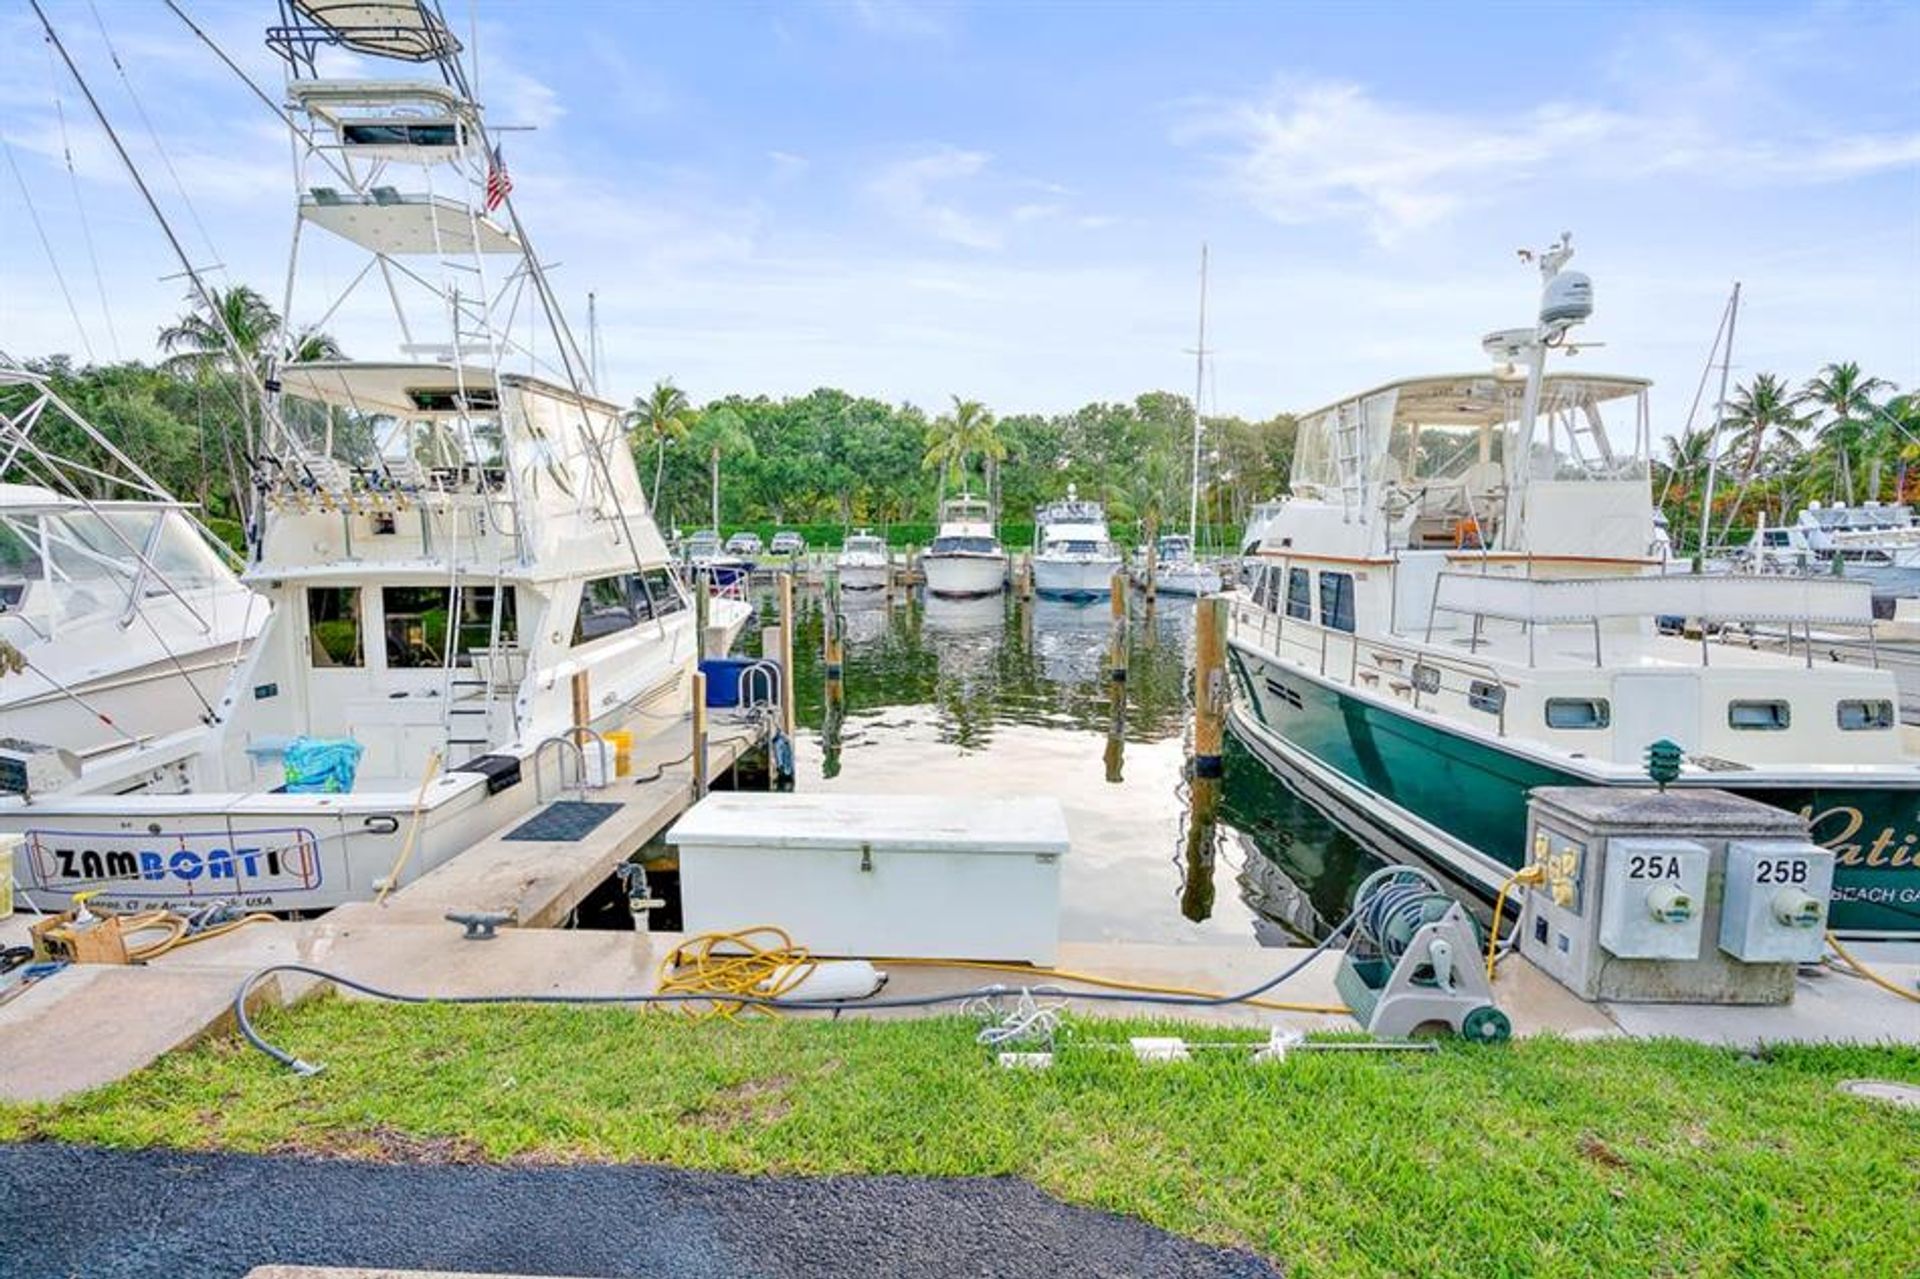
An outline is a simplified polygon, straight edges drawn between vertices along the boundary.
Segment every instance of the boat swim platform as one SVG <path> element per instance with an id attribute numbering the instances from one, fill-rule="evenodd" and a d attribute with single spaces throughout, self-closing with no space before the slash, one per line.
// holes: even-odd
<path id="1" fill-rule="evenodd" d="M 301 962 L 399 994 L 428 997 L 628 994 L 654 991 L 661 961 L 688 938 L 682 934 L 503 927 L 491 940 L 465 940 L 462 929 L 421 905 L 397 906 L 398 892 L 386 906 L 353 903 L 313 920 L 263 923 L 163 955 L 143 966 L 70 966 L 0 1006 L 0 1101 L 56 1101 L 127 1077 L 167 1053 L 232 1031 L 232 1002 L 243 981 L 271 963 Z M 1494 994 L 1520 1036 L 1552 1034 L 1574 1039 L 1671 1037 L 1740 1047 L 1782 1042 L 1920 1043 L 1920 1020 L 1893 996 L 1854 976 L 1826 969 L 1802 969 L 1792 1005 L 1777 1007 L 1586 1004 L 1518 955 L 1503 963 Z M 1059 948 L 1058 971 L 1215 992 L 1249 988 L 1307 955 L 1303 949 L 1065 941 Z M 1129 1001 L 1072 1005 L 1076 1016 L 1144 1017 L 1217 1026 L 1351 1032 L 1356 1025 L 1345 1015 L 1272 1010 L 1240 1005 L 1184 1009 Z M 916 995 L 1000 985 L 1015 993 L 1023 986 L 1072 985 L 1047 970 L 1006 971 L 933 961 L 908 965 L 881 961 L 888 996 Z M 1338 952 L 1327 952 L 1267 997 L 1292 1003 L 1337 1006 Z M 1857 946 L 1855 953 L 1889 979 L 1910 989 L 1920 974 L 1920 943 Z M 328 984 L 299 974 L 278 974 L 255 989 L 256 1005 L 292 1005 L 319 994 Z M 0 919 L 0 945 L 24 939 L 29 918 Z M 854 1015 L 899 1018 L 953 1013 L 947 1008 L 889 1009 Z M 826 1012 L 794 1012 L 782 1016 L 832 1016 Z"/>

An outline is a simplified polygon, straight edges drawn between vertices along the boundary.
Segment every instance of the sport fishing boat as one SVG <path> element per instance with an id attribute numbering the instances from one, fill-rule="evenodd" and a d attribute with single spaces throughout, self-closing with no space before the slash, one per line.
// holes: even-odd
<path id="1" fill-rule="evenodd" d="M 1075 601 L 1103 598 L 1110 594 L 1112 577 L 1120 570 L 1123 561 L 1113 545 L 1103 507 L 1099 503 L 1078 499 L 1074 486 L 1069 485 L 1067 499 L 1038 507 L 1035 513 L 1035 540 L 1032 564 L 1034 590 L 1043 597 Z"/>
<path id="2" fill-rule="evenodd" d="M 965 598 L 998 594 L 1004 589 L 1009 557 L 995 534 L 992 510 L 986 501 L 965 495 L 942 502 L 936 537 L 920 558 L 928 594 L 950 598 Z"/>
<path id="3" fill-rule="evenodd" d="M 1879 617 L 1891 618 L 1898 600 L 1920 597 L 1920 527 L 1909 505 L 1869 502 L 1859 505 L 1813 503 L 1801 511 L 1793 524 L 1758 528 L 1740 562 L 1760 566 L 1781 566 L 1773 570 L 1828 573 L 1867 583 L 1872 593 Z"/>
<path id="4" fill-rule="evenodd" d="M 37 906 L 58 908 L 77 890 L 98 888 L 105 904 L 185 907 L 214 898 L 269 912 L 333 907 L 409 880 L 556 796 L 568 757 L 583 765 L 596 736 L 621 728 L 648 738 L 685 720 L 698 646 L 694 609 L 652 518 L 621 425 L 621 406 L 594 393 L 588 364 L 569 340 L 468 81 L 459 42 L 430 7 L 288 5 L 267 41 L 287 64 L 299 192 L 285 315 L 331 315 L 346 298 L 299 281 L 353 281 L 389 265 L 402 360 L 278 364 L 261 379 L 253 539 L 244 580 L 273 602 L 271 620 L 216 702 L 210 730 L 175 734 L 97 763 L 56 794 L 0 800 L 0 827 L 26 836 L 16 873 Z M 336 80 L 321 74 L 345 52 L 361 67 L 428 64 L 430 77 Z M 505 321 L 531 312 L 544 337 L 540 359 L 517 343 Z M 434 314 L 444 327 L 440 344 L 423 346 Z M 365 264 L 356 276 L 337 261 L 359 252 Z"/>
<path id="5" fill-rule="evenodd" d="M 267 618 L 268 603 L 235 576 L 239 561 L 195 516 L 58 393 L 45 377 L 0 353 L 0 739 L 0 771 L 22 786 L 30 757 L 68 751 L 70 759 L 45 761 L 67 772 L 169 734 L 202 727 L 230 674 Z M 75 457 L 52 452 L 57 440 Z"/>
<path id="6" fill-rule="evenodd" d="M 1920 758 L 1904 749 L 1890 671 L 1816 660 L 1808 637 L 1815 626 L 1873 632 L 1866 584 L 1826 577 L 1662 573 L 1654 556 L 1647 385 L 1637 378 L 1547 370 L 1547 358 L 1591 312 L 1591 283 L 1563 267 L 1573 251 L 1565 239 L 1540 256 L 1544 292 L 1537 325 L 1490 335 L 1491 371 L 1393 381 L 1302 418 L 1289 497 L 1265 534 L 1255 587 L 1232 598 L 1229 652 L 1232 728 L 1264 758 L 1367 836 L 1437 863 L 1464 884 L 1490 894 L 1523 864 L 1527 792 L 1540 785 L 1644 786 L 1647 746 L 1666 738 L 1685 751 L 1678 786 L 1719 787 L 1803 814 L 1838 860 L 1830 924 L 1848 935 L 1920 934 Z M 1751 647 L 1741 629 L 1756 622 L 1801 638 L 1790 649 Z M 1697 620 L 1697 635 L 1664 634 L 1654 623 L 1663 616 Z"/>
<path id="7" fill-rule="evenodd" d="M 843 591 L 863 592 L 884 590 L 889 582 L 891 564 L 885 540 L 863 529 L 847 536 L 835 563 L 840 587 Z"/>

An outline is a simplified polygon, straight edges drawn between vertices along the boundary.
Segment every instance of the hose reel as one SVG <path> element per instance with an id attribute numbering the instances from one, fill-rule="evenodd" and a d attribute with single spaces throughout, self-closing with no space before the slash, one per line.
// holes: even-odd
<path id="1" fill-rule="evenodd" d="M 1355 896 L 1353 933 L 1336 974 L 1336 985 L 1356 1018 L 1376 1037 L 1400 1039 L 1440 1024 L 1466 1039 L 1489 1043 L 1505 1041 L 1511 1035 L 1510 1021 L 1493 1003 L 1491 989 L 1479 962 L 1480 936 L 1472 917 L 1425 871 L 1413 866 L 1393 866 L 1376 871 L 1363 882 Z"/>

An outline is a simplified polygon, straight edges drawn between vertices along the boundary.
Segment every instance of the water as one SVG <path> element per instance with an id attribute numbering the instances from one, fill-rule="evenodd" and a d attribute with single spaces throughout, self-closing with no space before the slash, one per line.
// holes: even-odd
<path id="1" fill-rule="evenodd" d="M 960 796 L 1052 796 L 1065 808 L 1073 849 L 1063 864 L 1061 936 L 1071 941 L 1291 945 L 1316 937 L 1341 917 L 1357 883 L 1382 862 L 1280 782 L 1229 735 L 1218 821 L 1190 841 L 1191 794 L 1184 776 L 1191 722 L 1192 601 L 1162 598 L 1150 625 L 1135 597 L 1123 705 L 1109 676 L 1110 611 L 1106 600 L 1084 605 L 1004 596 L 975 601 L 843 596 L 843 703 L 837 717 L 829 707 L 822 655 L 824 601 L 820 591 L 796 592 L 797 787 L 810 792 L 895 793 L 908 791 Z M 748 635 L 740 651 L 757 651 L 758 638 Z M 762 617 L 772 619 L 771 598 L 761 600 Z"/>

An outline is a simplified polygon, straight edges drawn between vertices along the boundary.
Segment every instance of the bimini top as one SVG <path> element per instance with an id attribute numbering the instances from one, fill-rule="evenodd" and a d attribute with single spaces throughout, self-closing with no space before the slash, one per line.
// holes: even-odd
<path id="1" fill-rule="evenodd" d="M 1496 426 L 1514 415 L 1518 399 L 1525 391 L 1525 377 L 1481 373 L 1436 375 L 1387 383 L 1341 399 L 1299 416 L 1303 422 L 1351 404 L 1391 392 L 1396 395 L 1394 419 L 1436 426 Z M 1554 373 L 1545 375 L 1542 386 L 1542 411 L 1564 402 L 1600 402 L 1638 394 L 1652 386 L 1650 380 L 1616 375 Z"/>
<path id="2" fill-rule="evenodd" d="M 484 402 L 496 394 L 496 384 L 512 388 L 524 388 L 549 399 L 583 404 L 590 410 L 615 416 L 622 410 L 615 404 L 529 376 L 503 373 L 497 376 L 490 370 L 473 366 L 456 367 L 445 363 L 386 363 L 331 361 L 286 365 L 279 374 L 285 392 L 360 412 L 375 412 L 399 416 L 458 411 L 454 398 L 463 385 L 474 412 L 493 410 L 494 404 Z"/>
<path id="3" fill-rule="evenodd" d="M 293 8 L 302 16 L 327 31 L 341 47 L 360 53 L 417 62 L 434 61 L 460 52 L 462 46 L 435 14 L 417 0 L 291 0 Z"/>

